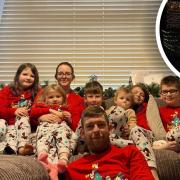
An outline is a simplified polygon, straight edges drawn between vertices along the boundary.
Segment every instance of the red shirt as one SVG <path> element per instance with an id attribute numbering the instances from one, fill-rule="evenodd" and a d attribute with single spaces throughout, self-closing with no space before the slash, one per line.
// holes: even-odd
<path id="1" fill-rule="evenodd" d="M 126 148 L 118 148 L 114 146 L 112 146 L 105 152 L 101 154 L 91 155 L 86 155 L 79 159 L 69 164 L 67 170 L 65 174 L 65 179 L 70 180 L 75 180 L 73 179 L 82 180 L 90 180 L 92 176 L 97 176 L 95 177 L 101 176 L 103 180 L 108 176 L 112 179 L 114 179 L 119 176 L 119 177 L 123 177 L 123 179 L 127 178 L 127 180 L 154 180 L 154 179 L 149 168 L 145 159 L 139 150 L 133 145 L 129 146 L 124 147 Z M 94 177 L 91 179 L 95 179 Z"/>
<path id="2" fill-rule="evenodd" d="M 175 112 L 179 113 L 177 115 L 180 120 L 180 107 L 174 107 L 166 106 L 162 106 L 164 107 L 160 107 L 159 110 L 162 122 L 164 127 L 166 131 L 166 132 L 170 130 L 172 128 L 173 124 L 172 125 L 173 118 L 173 114 L 174 116 Z"/>
<path id="3" fill-rule="evenodd" d="M 15 123 L 15 117 L 16 117 L 14 113 L 18 107 L 19 102 L 22 100 L 22 97 L 30 103 L 32 103 L 33 100 L 32 93 L 31 93 L 28 91 L 23 92 L 21 95 L 14 95 L 12 91 L 8 85 L 1 90 L 0 91 L 0 117 L 1 119 L 5 119 L 8 124 L 10 125 L 14 125 Z"/>
<path id="4" fill-rule="evenodd" d="M 147 103 L 143 103 L 138 109 L 136 112 L 137 120 L 137 125 L 148 130 L 151 130 L 148 124 L 146 116 Z"/>
<path id="5" fill-rule="evenodd" d="M 84 109 L 84 99 L 80 96 L 74 92 L 72 90 L 71 92 L 67 94 L 67 102 L 69 110 L 71 113 L 72 122 L 71 125 L 72 130 L 74 130 L 75 131 L 78 125 L 79 121 L 81 117 L 82 112 Z M 38 94 L 35 100 L 35 102 L 37 102 L 39 97 L 40 97 L 43 91 L 43 88 Z"/>
<path id="6" fill-rule="evenodd" d="M 72 92 L 68 93 L 67 98 L 67 102 L 70 112 L 71 112 L 72 122 L 71 126 L 72 130 L 74 130 L 75 131 L 78 125 L 79 121 L 81 117 L 82 112 L 84 109 L 85 108 L 84 103 L 84 99 L 82 97 L 75 93 L 76 92 L 70 91 Z"/>

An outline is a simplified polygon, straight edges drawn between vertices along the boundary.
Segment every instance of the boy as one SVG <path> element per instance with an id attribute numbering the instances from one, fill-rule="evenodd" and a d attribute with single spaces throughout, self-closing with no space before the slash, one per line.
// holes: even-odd
<path id="1" fill-rule="evenodd" d="M 174 76 L 166 76 L 161 80 L 160 87 L 160 94 L 162 99 L 166 104 L 167 105 L 159 108 L 159 109 L 162 122 L 165 129 L 167 133 L 166 136 L 166 140 L 167 140 L 164 144 L 160 145 L 159 144 L 159 149 L 167 149 L 172 150 L 178 152 L 180 151 L 180 144 L 179 146 L 180 140 L 180 94 L 180 80 L 178 77 Z"/>
<path id="2" fill-rule="evenodd" d="M 103 88 L 101 84 L 97 81 L 91 81 L 87 83 L 86 84 L 84 90 L 84 100 L 86 107 L 95 106 L 101 106 L 103 102 Z M 80 120 L 77 128 L 75 132 L 78 138 L 77 147 L 75 154 L 79 154 L 78 153 L 82 154 L 87 151 L 88 151 L 83 139 L 81 137 L 81 133 L 82 125 L 81 127 L 81 122 Z"/>

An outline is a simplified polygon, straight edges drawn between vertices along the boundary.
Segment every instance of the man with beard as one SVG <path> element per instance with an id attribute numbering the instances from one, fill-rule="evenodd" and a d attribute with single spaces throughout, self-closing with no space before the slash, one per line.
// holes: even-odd
<path id="1" fill-rule="evenodd" d="M 89 179 L 99 180 L 104 179 L 108 180 L 113 179 L 121 179 L 126 180 L 130 179 L 133 180 L 137 179 L 146 180 L 152 180 L 154 179 L 144 157 L 138 149 L 133 145 L 126 146 L 125 148 L 118 148 L 112 145 L 111 145 L 109 137 L 110 129 L 108 119 L 106 114 L 102 107 L 98 106 L 92 106 L 86 108 L 83 113 L 81 121 L 82 125 L 82 137 L 87 145 L 89 153 L 85 155 L 79 159 L 69 164 L 67 169 L 65 173 L 65 179 L 69 180 L 74 179 L 86 180 Z"/>

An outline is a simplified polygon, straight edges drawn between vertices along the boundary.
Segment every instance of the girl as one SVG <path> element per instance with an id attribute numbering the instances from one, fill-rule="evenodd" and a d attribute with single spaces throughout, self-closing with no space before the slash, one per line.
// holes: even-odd
<path id="1" fill-rule="evenodd" d="M 81 115 L 81 114 L 84 109 L 84 101 L 82 97 L 81 97 L 77 94 L 71 89 L 71 84 L 75 78 L 75 75 L 73 66 L 68 62 L 61 62 L 57 67 L 56 69 L 55 78 L 57 81 L 57 82 L 63 89 L 66 93 L 67 99 L 67 103 L 69 108 L 71 112 L 71 120 L 72 118 L 71 128 L 75 131 L 79 122 Z M 39 117 L 39 120 L 43 120 L 49 118 L 54 118 L 52 114 L 53 113 L 50 113 Z M 40 95 L 41 97 L 43 90 L 38 93 L 36 100 L 37 102 Z"/>
<path id="2" fill-rule="evenodd" d="M 4 153 L 10 154 L 14 154 L 18 153 L 22 155 L 24 155 L 31 154 L 33 151 L 33 147 L 34 146 L 30 145 L 30 140 L 29 136 L 31 132 L 31 129 L 29 119 L 29 108 L 30 108 L 36 94 L 37 94 L 38 88 L 39 79 L 38 72 L 34 64 L 26 63 L 25 64 L 21 64 L 18 69 L 14 78 L 14 82 L 10 85 L 3 88 L 0 92 L 0 118 L 4 119 L 8 125 L 6 135 L 6 146 L 4 150 Z"/>
<path id="3" fill-rule="evenodd" d="M 58 85 L 53 84 L 46 87 L 45 88 L 37 104 L 34 104 L 31 110 L 31 117 L 37 119 L 41 116 L 47 115 L 52 112 L 51 118 L 46 117 L 44 120 L 40 120 L 40 124 L 37 130 L 37 153 L 38 159 L 50 172 L 49 174 L 51 179 L 57 179 L 58 173 L 62 171 L 67 165 L 69 157 L 74 148 L 73 145 L 75 145 L 75 136 L 73 132 L 69 126 L 71 123 L 71 115 L 66 104 L 66 94 L 64 90 Z M 54 146 L 56 153 L 52 153 Z M 55 118 L 52 118 L 52 114 L 53 116 Z"/>

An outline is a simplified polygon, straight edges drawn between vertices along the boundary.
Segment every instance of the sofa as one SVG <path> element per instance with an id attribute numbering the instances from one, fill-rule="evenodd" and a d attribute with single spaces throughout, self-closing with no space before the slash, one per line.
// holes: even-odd
<path id="1" fill-rule="evenodd" d="M 32 157 L 11 155 L 2 155 L 1 153 L 0 158 L 0 180 L 49 180 L 49 177 L 47 172 L 41 164 Z"/>
<path id="2" fill-rule="evenodd" d="M 47 180 L 49 179 L 47 171 L 43 168 L 43 166 L 32 157 L 15 156 L 1 155 L 0 156 L 0 180 L 17 180 Z M 157 169 L 160 180 L 180 180 L 180 153 L 178 153 L 168 150 L 154 150 L 156 158 L 157 164 Z M 107 108 L 114 104 L 112 99 L 107 99 L 109 100 L 106 100 L 105 104 Z M 163 103 L 160 99 L 156 99 L 156 101 L 158 105 L 159 106 L 163 105 Z M 153 116 L 153 111 L 149 113 Z M 150 108 L 151 110 L 154 108 Z"/>
<path id="3" fill-rule="evenodd" d="M 10 155 L 0 155 L 0 180 L 49 180 L 48 174 L 47 172 L 41 164 L 31 157 L 18 156 Z M 157 162 L 158 172 L 160 180 L 180 180 L 180 154 L 167 150 L 155 150 L 155 153 Z"/>

